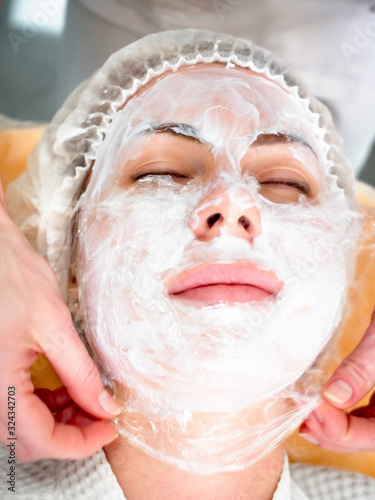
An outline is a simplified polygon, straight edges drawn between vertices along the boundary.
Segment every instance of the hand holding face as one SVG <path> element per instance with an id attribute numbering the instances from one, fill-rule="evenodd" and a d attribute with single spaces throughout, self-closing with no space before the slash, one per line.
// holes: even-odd
<path id="1" fill-rule="evenodd" d="M 0 183 L 0 397 L 0 440 L 6 447 L 9 435 L 8 403 L 12 406 L 11 423 L 16 425 L 16 456 L 21 460 L 35 460 L 48 457 L 77 459 L 90 455 L 115 438 L 117 432 L 103 419 L 111 419 L 117 410 L 117 405 L 104 389 L 99 373 L 73 326 L 70 314 L 62 299 L 56 277 L 48 263 L 34 251 L 23 235 L 8 217 Z M 29 369 L 39 353 L 44 354 L 52 364 L 73 400 L 87 412 L 102 420 L 88 423 L 83 427 L 67 424 L 54 418 L 50 410 L 34 392 Z M 12 401 L 8 397 L 8 388 L 12 388 Z M 56 338 L 59 338 L 59 349 L 56 349 Z"/>
<path id="2" fill-rule="evenodd" d="M 375 386 L 375 309 L 370 324 L 363 338 L 357 347 L 341 364 L 324 387 L 322 394 L 325 400 L 318 409 L 311 413 L 305 423 L 301 426 L 300 433 L 307 439 L 330 451 L 339 452 L 375 451 L 375 394 L 373 394 L 367 406 L 358 408 L 348 413 L 345 410 L 353 406 L 368 394 Z"/>

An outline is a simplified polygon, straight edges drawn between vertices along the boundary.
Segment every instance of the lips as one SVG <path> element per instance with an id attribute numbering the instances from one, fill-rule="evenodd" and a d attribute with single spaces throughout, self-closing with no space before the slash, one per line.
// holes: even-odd
<path id="1" fill-rule="evenodd" d="M 171 297 L 179 299 L 206 302 L 210 304 L 221 303 L 241 303 L 259 301 L 268 298 L 277 294 L 282 287 L 282 283 L 273 271 L 261 269 L 255 263 L 248 262 L 224 263 L 219 263 L 215 262 L 204 264 L 183 272 L 167 281 L 166 285 L 168 292 Z"/>

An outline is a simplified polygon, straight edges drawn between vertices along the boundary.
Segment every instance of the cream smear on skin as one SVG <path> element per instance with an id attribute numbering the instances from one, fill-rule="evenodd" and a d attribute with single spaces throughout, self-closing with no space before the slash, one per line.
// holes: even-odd
<path id="1" fill-rule="evenodd" d="M 238 414 L 271 398 L 286 398 L 297 394 L 292 384 L 311 366 L 333 333 L 341 317 L 347 288 L 348 257 L 360 227 L 357 216 L 329 174 L 316 132 L 316 116 L 307 114 L 299 102 L 273 82 L 252 74 L 223 68 L 202 67 L 166 75 L 141 94 L 131 99 L 115 117 L 100 149 L 86 194 L 81 200 L 79 284 L 89 339 L 108 379 L 129 388 L 124 414 L 119 421 L 124 433 L 136 444 L 161 459 L 186 468 L 188 462 L 199 469 L 202 458 L 210 461 L 211 470 L 235 470 L 248 465 L 250 455 L 259 457 L 265 444 L 273 446 L 282 440 L 291 424 L 302 418 L 308 410 L 296 410 L 275 421 L 264 416 L 261 436 L 244 419 L 239 427 L 211 426 L 204 438 L 193 441 L 185 429 L 197 412 Z M 164 285 L 167 277 L 207 262 L 228 262 L 249 261 L 264 269 L 274 271 L 283 285 L 277 296 L 266 301 L 201 307 L 169 298 Z M 169 175 L 144 177 L 125 190 L 121 184 L 125 162 L 137 159 L 151 138 L 144 133 L 161 123 L 187 124 L 193 126 L 202 142 L 209 144 L 217 165 L 216 173 L 207 183 L 195 178 L 182 186 Z M 260 187 L 251 170 L 242 172 L 240 163 L 252 143 L 262 133 L 281 133 L 300 138 L 314 150 L 291 142 L 289 148 L 320 186 L 319 198 L 313 204 L 302 195 L 297 203 L 276 204 L 261 195 Z M 224 195 L 242 211 L 255 207 L 260 214 L 261 232 L 252 242 L 229 234 L 224 225 L 217 237 L 205 242 L 197 240 L 194 233 L 204 209 L 221 205 Z M 224 427 L 228 433 L 235 455 L 216 442 Z M 159 438 L 168 424 L 173 427 L 173 439 Z M 151 423 L 150 432 L 142 419 L 132 418 L 139 413 Z M 186 135 L 192 130 L 177 126 L 176 132 Z M 243 437 L 237 441 L 232 438 L 238 432 Z M 317 396 L 311 396 L 310 403 L 315 404 Z"/>

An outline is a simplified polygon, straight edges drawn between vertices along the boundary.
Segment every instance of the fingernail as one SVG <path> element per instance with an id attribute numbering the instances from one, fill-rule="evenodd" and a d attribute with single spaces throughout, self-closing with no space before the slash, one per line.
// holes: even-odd
<path id="1" fill-rule="evenodd" d="M 324 392 L 325 396 L 334 402 L 339 403 L 344 403 L 348 401 L 353 395 L 353 389 L 349 384 L 342 380 L 337 379 L 333 383 L 332 382 Z"/>
<path id="2" fill-rule="evenodd" d="M 121 409 L 114 399 L 108 393 L 105 389 L 103 389 L 99 396 L 99 402 L 103 409 L 110 413 L 114 415 L 118 415 L 121 411 Z"/>
<path id="3" fill-rule="evenodd" d="M 312 436 L 308 434 L 302 433 L 300 433 L 300 436 L 306 440 L 316 445 L 319 445 L 319 441 L 315 438 Z"/>

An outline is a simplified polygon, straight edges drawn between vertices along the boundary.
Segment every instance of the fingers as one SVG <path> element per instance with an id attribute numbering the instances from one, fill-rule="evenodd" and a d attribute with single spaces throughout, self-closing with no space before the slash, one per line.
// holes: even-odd
<path id="1" fill-rule="evenodd" d="M 91 455 L 113 440 L 117 434 L 115 430 L 109 423 L 102 421 L 95 421 L 77 418 L 78 412 L 70 411 L 70 419 L 62 416 L 61 421 L 66 420 L 76 425 L 71 425 L 61 422 L 56 422 L 46 405 L 34 394 L 18 394 L 17 399 L 18 406 L 17 413 L 17 458 L 25 461 L 36 460 L 42 458 L 73 459 L 80 459 Z M 74 412 L 77 420 L 72 419 Z M 77 422 L 82 425 L 77 427 Z"/>
<path id="2" fill-rule="evenodd" d="M 358 346 L 349 356 L 345 358 L 341 364 L 323 388 L 322 394 L 325 399 L 338 408 L 344 409 L 353 406 L 363 398 L 375 385 L 375 314 L 373 313 L 370 324 L 364 336 Z"/>
<path id="3" fill-rule="evenodd" d="M 100 419 L 110 419 L 120 412 L 120 408 L 114 400 L 104 389 L 102 381 L 98 370 L 96 366 L 79 337 L 71 321 L 71 318 L 65 315 L 65 323 L 59 333 L 52 334 L 51 338 L 55 344 L 55 350 L 51 349 L 51 340 L 47 342 L 47 346 L 41 345 L 43 351 L 53 366 L 74 402 L 81 408 L 88 413 Z"/>
<path id="4" fill-rule="evenodd" d="M 351 453 L 356 452 L 371 451 L 375 451 L 375 418 L 363 418 L 352 413 L 348 414 L 341 410 L 336 409 L 324 401 L 321 406 L 311 414 L 300 428 L 300 434 L 308 440 L 330 451 Z"/>
<path id="5" fill-rule="evenodd" d="M 72 403 L 67 406 L 55 414 L 55 421 L 63 423 L 73 425 L 80 427 L 85 426 L 93 422 L 98 421 L 98 419 L 88 414 L 79 408 L 75 403 Z"/>
<path id="6" fill-rule="evenodd" d="M 61 387 L 53 391 L 46 389 L 35 389 L 34 392 L 42 401 L 49 409 L 52 412 L 56 412 L 61 410 L 71 404 L 72 400 L 65 387 Z"/>
<path id="7" fill-rule="evenodd" d="M 5 351 L 0 351 L 0 364 L 2 376 L 0 380 L 0 408 L 7 409 L 6 388 L 10 386 L 15 386 L 15 411 L 17 446 L 17 456 L 22 460 L 36 460 L 44 458 L 82 458 L 96 452 L 100 448 L 114 439 L 116 432 L 107 421 L 95 422 L 97 418 L 109 420 L 113 418 L 113 414 L 102 410 L 99 415 L 89 416 L 95 411 L 78 411 L 76 406 L 70 409 L 70 415 L 63 413 L 57 417 L 60 422 L 56 422 L 51 411 L 59 411 L 72 403 L 72 399 L 64 387 L 54 392 L 46 390 L 36 390 L 42 399 L 33 393 L 34 388 L 31 382 L 29 367 L 35 358 L 34 344 L 30 342 L 25 342 L 26 347 L 20 351 L 9 352 L 9 346 Z M 78 362 L 73 352 L 64 368 L 71 371 L 71 376 L 77 383 L 78 390 L 88 384 L 90 390 L 90 378 L 82 379 L 85 375 L 74 371 L 74 364 Z M 0 439 L 6 446 L 8 437 L 7 426 L 7 413 L 5 410 L 0 416 Z M 54 359 L 58 359 L 58 353 L 62 354 L 61 363 L 66 359 L 66 350 L 62 348 L 55 351 L 48 349 Z M 83 350 L 83 358 L 89 357 L 89 363 L 93 363 L 75 331 L 78 348 Z M 102 390 L 103 386 L 95 365 L 96 382 L 98 391 Z M 72 343 L 67 340 L 66 345 L 67 350 Z"/>
<path id="8" fill-rule="evenodd" d="M 80 426 L 88 425 L 90 423 L 98 420 L 98 419 L 88 414 L 79 408 L 72 400 L 65 387 L 62 387 L 53 391 L 46 389 L 35 389 L 34 392 L 43 402 L 48 407 L 50 411 L 54 413 L 55 420 L 62 423 Z"/>

